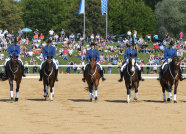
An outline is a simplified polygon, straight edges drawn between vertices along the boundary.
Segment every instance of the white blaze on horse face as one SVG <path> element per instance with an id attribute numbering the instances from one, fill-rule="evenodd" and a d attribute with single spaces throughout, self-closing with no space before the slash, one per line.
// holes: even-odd
<path id="1" fill-rule="evenodd" d="M 132 59 L 132 69 L 130 70 L 135 71 L 134 65 L 135 63 L 135 59 Z"/>

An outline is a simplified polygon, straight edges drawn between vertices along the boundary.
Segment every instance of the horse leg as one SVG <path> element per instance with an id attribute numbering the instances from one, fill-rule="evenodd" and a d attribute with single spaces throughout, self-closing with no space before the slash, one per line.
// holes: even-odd
<path id="1" fill-rule="evenodd" d="M 169 91 L 167 101 L 170 102 L 172 95 L 172 88 L 169 84 L 168 87 Z"/>
<path id="2" fill-rule="evenodd" d="M 9 79 L 10 90 L 10 94 L 11 102 L 13 101 L 13 80 Z"/>
<path id="3" fill-rule="evenodd" d="M 50 89 L 50 101 L 53 101 L 53 86 L 51 84 Z"/>
<path id="4" fill-rule="evenodd" d="M 20 85 L 20 81 L 16 81 L 16 94 L 15 101 L 18 101 L 19 97 L 19 91 Z"/>
<path id="5" fill-rule="evenodd" d="M 178 83 L 177 81 L 174 87 L 174 103 L 177 103 L 176 99 L 177 89 Z"/>
<path id="6" fill-rule="evenodd" d="M 130 90 L 131 89 L 127 88 L 127 103 L 131 102 L 130 101 Z"/>
<path id="7" fill-rule="evenodd" d="M 138 100 L 138 89 L 136 85 L 135 87 L 135 95 L 134 100 Z"/>
<path id="8" fill-rule="evenodd" d="M 92 83 L 89 87 L 90 97 L 90 102 L 92 102 L 93 92 L 93 86 Z"/>
<path id="9" fill-rule="evenodd" d="M 95 101 L 98 99 L 97 94 L 97 87 L 99 86 L 95 85 L 95 94 L 94 95 Z"/>
<path id="10" fill-rule="evenodd" d="M 163 101 L 166 102 L 166 100 L 165 89 L 166 88 L 162 87 L 163 97 Z"/>

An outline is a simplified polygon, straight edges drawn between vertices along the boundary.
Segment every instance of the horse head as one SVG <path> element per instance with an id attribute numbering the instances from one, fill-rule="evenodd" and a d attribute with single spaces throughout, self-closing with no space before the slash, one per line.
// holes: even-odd
<path id="1" fill-rule="evenodd" d="M 10 63 L 11 61 L 11 66 L 16 67 L 18 64 L 18 56 L 15 54 L 14 53 L 11 57 Z"/>
<path id="2" fill-rule="evenodd" d="M 132 72 L 136 71 L 135 70 L 136 62 L 136 58 L 137 54 L 134 55 L 130 54 L 129 64 L 129 68 L 130 67 Z"/>
<path id="3" fill-rule="evenodd" d="M 175 69 L 179 69 L 180 68 L 181 60 L 182 62 L 183 58 L 180 59 L 176 56 L 175 55 L 172 59 L 172 65 Z"/>
<path id="4" fill-rule="evenodd" d="M 46 65 L 46 66 L 48 69 L 48 71 L 51 71 L 52 69 L 53 61 L 52 56 L 47 56 Z"/>
<path id="5" fill-rule="evenodd" d="M 91 69 L 95 69 L 96 67 L 96 62 L 95 58 L 92 57 L 90 60 L 90 65 Z"/>

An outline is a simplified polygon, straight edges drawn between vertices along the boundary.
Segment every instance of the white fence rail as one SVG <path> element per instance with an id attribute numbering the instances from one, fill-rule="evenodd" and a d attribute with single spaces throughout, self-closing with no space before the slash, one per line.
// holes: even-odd
<path id="1" fill-rule="evenodd" d="M 82 67 L 86 65 L 84 65 L 58 65 L 58 67 Z M 141 67 L 159 67 L 162 65 L 141 65 Z M 100 65 L 103 67 L 120 67 L 117 65 Z M 40 65 L 25 65 L 25 67 L 40 67 Z M 186 65 L 181 65 L 181 67 L 186 67 Z M 1 68 L 3 65 L 0 65 Z"/>

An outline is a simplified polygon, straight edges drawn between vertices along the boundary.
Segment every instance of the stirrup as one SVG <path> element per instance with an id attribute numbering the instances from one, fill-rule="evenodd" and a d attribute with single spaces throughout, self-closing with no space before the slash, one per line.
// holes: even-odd
<path id="1" fill-rule="evenodd" d="M 42 78 L 40 78 L 39 81 L 42 81 Z"/>
<path id="2" fill-rule="evenodd" d="M 56 76 L 55 81 L 59 81 L 57 77 Z"/>

